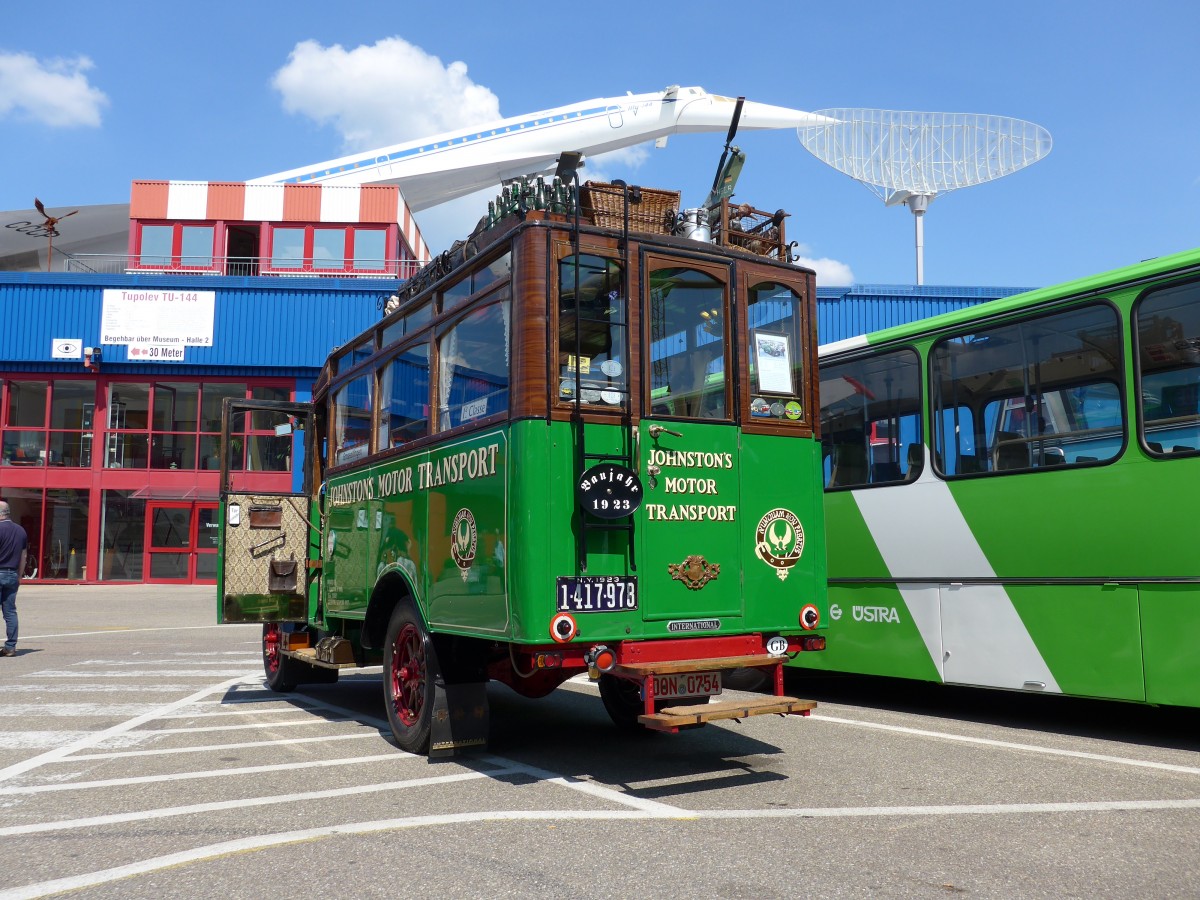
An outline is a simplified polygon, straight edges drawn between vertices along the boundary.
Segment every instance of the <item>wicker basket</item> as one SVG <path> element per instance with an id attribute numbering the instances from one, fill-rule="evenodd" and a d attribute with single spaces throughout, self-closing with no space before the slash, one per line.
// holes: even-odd
<path id="1" fill-rule="evenodd" d="M 631 231 L 667 235 L 672 233 L 680 200 L 680 192 L 640 188 L 641 200 L 636 203 L 631 200 L 629 207 L 629 227 Z M 581 213 L 598 227 L 621 229 L 623 225 L 623 188 L 619 185 L 589 181 L 582 185 L 580 192 Z"/>

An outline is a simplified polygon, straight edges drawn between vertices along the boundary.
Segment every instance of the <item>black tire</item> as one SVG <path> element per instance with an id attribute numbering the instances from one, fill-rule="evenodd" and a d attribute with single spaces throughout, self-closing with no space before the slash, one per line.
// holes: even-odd
<path id="1" fill-rule="evenodd" d="M 773 671 L 770 675 L 762 667 L 750 667 L 724 671 L 722 675 L 723 687 L 727 689 L 760 693 L 774 693 Z"/>
<path id="2" fill-rule="evenodd" d="M 428 751 L 438 665 L 434 644 L 419 614 L 410 602 L 402 601 L 395 607 L 389 621 L 383 651 L 382 683 L 386 710 L 395 742 L 402 749 L 411 753 L 423 754 Z"/>
<path id="3" fill-rule="evenodd" d="M 284 626 L 276 622 L 263 623 L 262 650 L 265 679 L 270 690 L 278 692 L 289 692 L 295 689 L 299 681 L 295 660 L 282 656 L 281 649 L 281 636 Z"/>
<path id="4" fill-rule="evenodd" d="M 639 687 L 635 682 L 607 674 L 602 674 L 599 681 L 599 691 L 606 711 L 615 725 L 623 731 L 649 733 L 651 732 L 639 723 L 638 717 L 644 713 L 644 705 Z M 660 711 L 668 706 L 680 706 L 701 705 L 709 703 L 709 696 L 664 700 L 656 700 L 655 711 Z M 685 726 L 689 728 L 702 726 Z"/>
<path id="5" fill-rule="evenodd" d="M 338 681 L 338 670 L 314 666 L 291 657 L 286 657 L 280 652 L 281 642 L 280 634 L 304 630 L 305 626 L 292 623 L 264 623 L 262 644 L 265 680 L 270 689 L 277 692 L 289 692 L 303 684 L 328 684 Z"/>
<path id="6" fill-rule="evenodd" d="M 598 686 L 603 705 L 610 718 L 617 727 L 624 731 L 645 731 L 638 721 L 638 716 L 644 712 L 644 706 L 637 683 L 607 674 L 601 674 Z"/>

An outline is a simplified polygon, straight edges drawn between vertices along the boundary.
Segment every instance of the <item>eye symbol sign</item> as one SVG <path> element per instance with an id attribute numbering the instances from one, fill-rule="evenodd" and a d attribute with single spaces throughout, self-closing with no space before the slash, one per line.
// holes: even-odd
<path id="1" fill-rule="evenodd" d="M 53 341 L 52 348 L 52 356 L 55 358 L 80 358 L 82 350 L 82 344 L 80 340 L 61 339 Z"/>

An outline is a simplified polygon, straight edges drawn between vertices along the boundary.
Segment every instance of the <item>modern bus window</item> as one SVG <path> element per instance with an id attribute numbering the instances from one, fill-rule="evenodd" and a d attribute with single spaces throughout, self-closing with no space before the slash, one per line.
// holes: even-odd
<path id="1" fill-rule="evenodd" d="M 1138 355 L 1142 440 L 1153 456 L 1192 452 L 1200 449 L 1200 284 L 1191 283 L 1149 292 L 1137 305 Z"/>
<path id="2" fill-rule="evenodd" d="M 430 356 L 428 342 L 423 342 L 406 349 L 387 363 L 382 371 L 380 390 L 381 411 L 377 445 L 379 450 L 399 446 L 425 436 L 428 432 L 429 422 Z"/>
<path id="3" fill-rule="evenodd" d="M 567 257 L 559 262 L 559 311 L 558 320 L 559 398 L 566 400 L 574 400 L 577 375 L 582 403 L 621 407 L 628 403 L 628 349 L 625 345 L 627 331 L 623 317 L 625 305 L 622 299 L 622 272 L 617 262 L 592 255 L 580 255 L 577 267 L 575 257 Z M 576 274 L 578 270 L 578 306 L 582 324 L 577 347 L 576 330 Z"/>
<path id="4" fill-rule="evenodd" d="M 931 352 L 932 365 L 935 447 L 956 450 L 958 465 L 941 470 L 947 475 L 1017 471 L 1109 461 L 1121 453 L 1125 435 L 1120 386 L 1121 382 L 1119 328 L 1114 308 L 1098 304 L 978 331 L 938 342 Z M 974 453 L 967 451 L 968 434 Z"/>
<path id="5" fill-rule="evenodd" d="M 341 387 L 334 396 L 334 443 L 333 465 L 340 465 L 364 458 L 369 454 L 372 423 L 372 407 L 374 375 L 368 372 Z"/>
<path id="6" fill-rule="evenodd" d="M 723 284 L 709 274 L 692 269 L 670 268 L 652 272 L 649 279 L 650 352 L 652 413 L 687 418 L 729 419 L 729 407 L 727 399 L 728 344 L 726 338 L 726 292 Z"/>
<path id="7" fill-rule="evenodd" d="M 510 302 L 506 300 L 469 313 L 440 338 L 438 344 L 438 404 L 437 431 L 443 431 L 507 411 L 508 407 L 510 348 Z"/>
<path id="8" fill-rule="evenodd" d="M 751 397 L 747 399 L 750 417 L 795 422 L 807 421 L 808 415 L 803 402 L 802 299 L 794 290 L 780 284 L 764 283 L 751 287 L 748 298 L 747 317 L 749 331 L 748 352 Z"/>
<path id="9" fill-rule="evenodd" d="M 825 460 L 825 484 L 826 488 L 855 487 L 912 481 L 919 477 L 925 463 L 921 422 L 919 357 L 915 351 L 904 349 L 820 368 L 820 386 L 822 446 Z"/>

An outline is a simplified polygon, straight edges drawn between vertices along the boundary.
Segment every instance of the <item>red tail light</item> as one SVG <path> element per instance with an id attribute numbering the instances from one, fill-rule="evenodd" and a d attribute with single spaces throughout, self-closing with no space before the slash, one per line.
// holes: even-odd
<path id="1" fill-rule="evenodd" d="M 820 619 L 820 613 L 816 606 L 812 604 L 806 604 L 801 610 L 799 616 L 799 623 L 802 628 L 806 630 L 810 630 L 814 629 L 818 626 Z"/>

